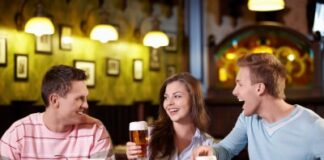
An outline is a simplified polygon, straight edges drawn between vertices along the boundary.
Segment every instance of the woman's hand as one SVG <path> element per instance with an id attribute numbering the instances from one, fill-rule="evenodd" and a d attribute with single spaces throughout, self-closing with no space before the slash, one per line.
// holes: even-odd
<path id="1" fill-rule="evenodd" d="M 126 145 L 126 153 L 127 157 L 129 160 L 138 158 L 138 154 L 142 152 L 141 150 L 141 146 L 136 145 L 134 142 L 127 142 Z"/>

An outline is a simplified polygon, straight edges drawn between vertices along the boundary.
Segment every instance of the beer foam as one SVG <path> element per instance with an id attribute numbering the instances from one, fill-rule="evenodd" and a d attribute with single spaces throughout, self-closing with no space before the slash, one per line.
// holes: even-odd
<path id="1" fill-rule="evenodd" d="M 216 156 L 199 156 L 194 159 L 198 160 L 217 160 Z"/>
<path id="2" fill-rule="evenodd" d="M 139 130 L 147 130 L 148 129 L 148 125 L 147 125 L 146 121 L 134 121 L 136 122 L 131 122 L 129 125 L 129 129 L 130 131 Z"/>

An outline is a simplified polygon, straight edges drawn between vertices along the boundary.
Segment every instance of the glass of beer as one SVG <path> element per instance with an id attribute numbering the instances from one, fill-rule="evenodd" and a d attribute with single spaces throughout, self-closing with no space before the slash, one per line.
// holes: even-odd
<path id="1" fill-rule="evenodd" d="M 142 146 L 141 147 L 142 152 L 138 155 L 140 159 L 141 158 L 147 158 L 147 154 L 148 140 L 148 126 L 146 122 L 144 121 L 134 121 L 136 122 L 131 122 L 129 125 L 130 137 L 130 141 L 136 143 L 136 145 Z"/>
<path id="2" fill-rule="evenodd" d="M 217 160 L 216 156 L 199 156 L 194 159 L 196 160 Z"/>

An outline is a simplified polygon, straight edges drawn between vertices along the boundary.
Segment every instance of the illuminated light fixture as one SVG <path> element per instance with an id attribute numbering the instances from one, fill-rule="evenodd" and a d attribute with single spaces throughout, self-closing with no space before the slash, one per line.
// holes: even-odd
<path id="1" fill-rule="evenodd" d="M 248 9 L 252 11 L 258 11 L 263 12 L 272 11 L 276 11 L 284 9 L 285 5 L 284 0 L 249 0 L 248 3 Z"/>
<path id="2" fill-rule="evenodd" d="M 30 33 L 31 33 L 37 36 L 48 35 L 54 34 L 54 26 L 52 22 L 49 18 L 45 17 L 31 17 L 33 18 L 29 19 L 25 26 L 25 32 Z"/>
<path id="3" fill-rule="evenodd" d="M 100 41 L 101 43 L 105 43 L 109 41 L 113 41 L 118 39 L 118 33 L 116 29 L 112 25 L 104 24 L 98 24 L 100 25 L 96 25 L 92 30 L 90 34 L 90 37 L 91 39 Z"/>
<path id="4" fill-rule="evenodd" d="M 98 9 L 97 7 L 90 10 L 86 15 L 85 19 L 81 21 L 80 25 L 81 29 L 84 34 L 88 34 L 89 28 L 89 26 L 94 26 L 90 32 L 90 39 L 98 41 L 102 43 L 106 43 L 110 41 L 114 41 L 119 39 L 117 38 L 119 38 L 117 29 L 112 25 L 109 24 L 109 14 L 108 9 L 104 7 L 108 5 L 104 5 L 105 1 L 106 0 L 99 0 L 98 3 Z M 96 22 L 90 24 L 88 20 L 91 15 L 98 19 L 97 20 Z"/>
<path id="5" fill-rule="evenodd" d="M 234 53 L 227 53 L 226 55 L 226 59 L 231 60 L 235 59 L 236 58 L 236 54 Z"/>
<path id="6" fill-rule="evenodd" d="M 24 29 L 25 32 L 33 34 L 37 36 L 48 35 L 54 34 L 55 30 L 54 24 L 53 23 L 50 18 L 48 18 L 41 0 L 38 1 L 36 9 L 35 16 L 31 18 L 25 24 L 25 19 L 23 15 L 24 9 L 28 1 L 29 0 L 24 0 L 19 8 L 18 12 L 15 15 L 14 19 L 18 30 L 20 30 Z"/>
<path id="7" fill-rule="evenodd" d="M 266 53 L 273 54 L 274 52 L 273 48 L 269 46 L 263 45 L 259 46 L 258 46 L 254 48 L 253 48 L 251 52 L 254 53 Z"/>
<path id="8" fill-rule="evenodd" d="M 227 81 L 228 78 L 226 69 L 222 67 L 222 68 L 219 69 L 219 79 L 222 83 L 223 82 Z"/>
<path id="9" fill-rule="evenodd" d="M 294 54 L 289 54 L 287 57 L 288 60 L 290 61 L 294 61 L 295 59 L 295 58 Z"/>
<path id="10" fill-rule="evenodd" d="M 148 46 L 150 47 L 157 48 L 167 46 L 169 45 L 169 39 L 167 35 L 159 29 L 160 22 L 156 16 L 152 18 L 152 27 L 151 31 L 147 32 L 144 37 L 143 40 L 143 42 L 144 46 Z"/>
<path id="11" fill-rule="evenodd" d="M 164 33 L 160 31 L 151 31 L 147 33 L 146 34 L 144 37 L 143 42 L 144 46 L 149 46 L 155 48 L 164 47 L 162 46 L 167 46 L 169 45 L 169 41 L 168 36 Z"/>

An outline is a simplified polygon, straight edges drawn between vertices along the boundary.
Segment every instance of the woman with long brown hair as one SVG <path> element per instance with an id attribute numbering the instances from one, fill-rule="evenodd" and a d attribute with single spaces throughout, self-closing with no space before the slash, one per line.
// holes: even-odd
<path id="1" fill-rule="evenodd" d="M 170 77 L 164 82 L 160 90 L 160 94 L 159 99 L 160 99 L 159 114 L 158 120 L 154 123 L 152 133 L 151 131 L 149 146 L 149 159 L 161 159 L 180 160 L 189 159 L 192 151 L 196 147 L 200 145 L 211 145 L 215 143 L 212 137 L 205 133 L 206 132 L 209 119 L 206 112 L 200 82 L 188 73 L 181 73 Z M 141 151 L 139 146 L 132 142 L 128 142 L 126 151 L 128 159 L 137 159 L 136 155 Z"/>

